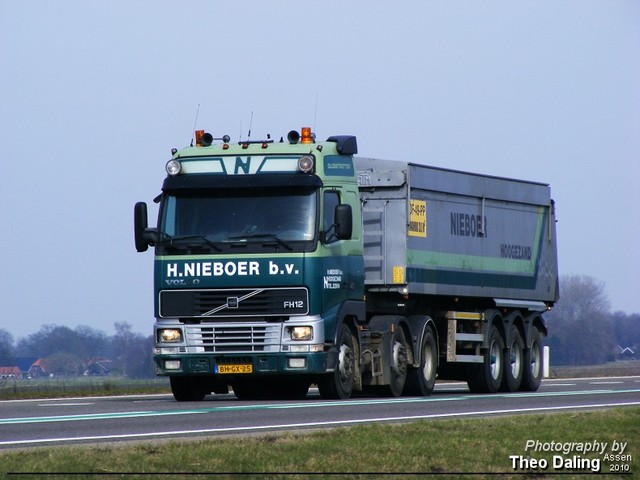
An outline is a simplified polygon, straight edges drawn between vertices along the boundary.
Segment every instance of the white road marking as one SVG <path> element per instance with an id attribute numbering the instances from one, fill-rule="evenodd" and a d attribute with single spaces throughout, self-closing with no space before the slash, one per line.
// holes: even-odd
<path id="1" fill-rule="evenodd" d="M 190 435 L 224 433 L 231 433 L 277 429 L 309 428 L 327 426 L 343 426 L 374 422 L 414 421 L 416 420 L 473 416 L 482 415 L 494 415 L 515 414 L 529 412 L 575 410 L 629 406 L 640 406 L 640 401 L 634 402 L 610 403 L 586 405 L 569 405 L 549 407 L 537 407 L 517 409 L 508 409 L 452 413 L 405 416 L 395 417 L 384 417 L 346 420 L 269 425 L 259 425 L 236 427 L 156 432 L 109 435 L 103 435 L 79 437 L 66 437 L 24 440 L 14 440 L 6 442 L 0 442 L 0 446 L 7 445 L 20 445 L 80 441 L 92 441 L 174 436 L 179 435 Z"/>

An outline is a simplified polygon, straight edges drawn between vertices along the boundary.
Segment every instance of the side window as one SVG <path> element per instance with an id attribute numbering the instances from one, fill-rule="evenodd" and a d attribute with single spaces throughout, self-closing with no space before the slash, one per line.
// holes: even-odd
<path id="1" fill-rule="evenodd" d="M 325 191 L 323 199 L 323 229 L 325 233 L 329 230 L 334 221 L 334 217 L 335 207 L 340 204 L 340 197 L 339 192 L 335 191 Z M 333 241 L 337 240 L 334 236 Z"/>

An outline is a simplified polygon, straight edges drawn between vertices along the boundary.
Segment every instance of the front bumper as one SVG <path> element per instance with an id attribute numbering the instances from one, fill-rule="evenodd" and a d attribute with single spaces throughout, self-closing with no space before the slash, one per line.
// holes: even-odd
<path id="1" fill-rule="evenodd" d="M 313 374 L 324 373 L 327 368 L 327 358 L 323 318 L 317 315 L 292 317 L 282 322 L 255 321 L 211 322 L 190 324 L 181 322 L 176 319 L 163 319 L 156 322 L 154 329 L 156 344 L 154 350 L 154 361 L 158 375 L 214 375 L 227 378 L 239 373 L 246 377 L 247 370 L 256 375 L 291 374 Z M 297 327 L 310 327 L 313 335 L 301 339 L 291 332 Z M 218 368 L 224 365 L 240 366 L 236 369 Z M 171 336 L 161 335 L 168 330 L 172 332 Z M 173 341 L 161 341 L 170 337 Z"/>
<path id="2" fill-rule="evenodd" d="M 249 375 L 312 375 L 324 373 L 327 369 L 327 354 L 323 351 L 313 353 L 288 353 L 256 355 L 227 355 L 187 354 L 155 354 L 153 358 L 157 374 L 162 376 L 201 375 L 232 379 L 238 377 L 245 377 Z M 233 373 L 216 373 L 221 370 L 220 366 L 231 366 L 235 368 L 227 368 Z M 247 365 L 251 365 L 251 374 L 238 372 L 245 370 Z"/>

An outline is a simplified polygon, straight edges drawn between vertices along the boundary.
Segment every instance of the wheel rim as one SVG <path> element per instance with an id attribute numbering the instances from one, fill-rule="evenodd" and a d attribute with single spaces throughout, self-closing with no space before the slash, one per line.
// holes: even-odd
<path id="1" fill-rule="evenodd" d="M 346 344 L 342 344 L 340 348 L 339 357 L 339 365 L 340 379 L 342 383 L 346 383 L 350 380 L 353 375 L 353 352 L 351 348 Z"/>
<path id="2" fill-rule="evenodd" d="M 522 352 L 520 348 L 518 343 L 514 340 L 510 348 L 510 365 L 511 373 L 513 378 L 518 378 L 520 374 L 522 366 Z"/>
<path id="3" fill-rule="evenodd" d="M 406 352 L 403 344 L 397 341 L 394 343 L 392 356 L 393 360 L 392 365 L 392 369 L 396 377 L 402 377 L 406 371 L 407 367 L 407 363 Z"/>
<path id="4" fill-rule="evenodd" d="M 429 382 L 434 373 L 435 365 L 433 358 L 433 351 L 430 345 L 426 345 L 423 353 L 424 363 L 422 369 L 423 378 Z"/>
<path id="5" fill-rule="evenodd" d="M 533 378 L 537 378 L 540 373 L 540 365 L 541 361 L 540 357 L 540 353 L 537 342 L 531 346 L 531 354 L 530 358 L 531 362 L 530 367 Z"/>
<path id="6" fill-rule="evenodd" d="M 494 341 L 491 345 L 490 352 L 490 370 L 492 378 L 496 381 L 500 376 L 501 369 L 502 367 L 501 362 L 500 347 L 497 342 Z"/>

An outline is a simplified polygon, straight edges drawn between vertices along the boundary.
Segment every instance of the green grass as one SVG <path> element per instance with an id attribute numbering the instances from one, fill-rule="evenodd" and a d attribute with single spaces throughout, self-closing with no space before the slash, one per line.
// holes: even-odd
<path id="1" fill-rule="evenodd" d="M 631 407 L 606 410 L 574 413 L 507 416 L 478 419 L 422 421 L 408 424 L 382 424 L 322 430 L 314 432 L 225 437 L 206 439 L 95 446 L 73 446 L 0 452 L 0 472 L 14 472 L 5 478 L 48 478 L 43 472 L 54 478 L 187 478 L 191 479 L 224 478 L 265 479 L 350 478 L 423 478 L 421 474 L 434 474 L 428 478 L 458 478 L 460 473 L 469 473 L 463 478 L 493 478 L 496 473 L 508 472 L 502 478 L 542 478 L 540 473 L 513 472 L 509 455 L 520 455 L 547 459 L 551 465 L 552 452 L 525 452 L 526 440 L 538 440 L 542 442 L 608 442 L 608 453 L 614 441 L 628 443 L 627 452 L 633 457 L 631 462 L 601 462 L 601 472 L 609 472 L 609 463 L 628 464 L 631 472 L 639 475 L 640 408 Z M 556 478 L 585 478 L 584 472 Z M 598 454 L 578 454 L 585 458 L 603 458 Z M 551 468 L 541 473 L 557 473 Z M 622 474 L 606 478 L 626 478 Z"/>
<path id="2" fill-rule="evenodd" d="M 138 379 L 131 379 L 124 377 L 62 377 L 31 379 L 0 379 L 0 400 L 70 397 L 105 396 L 109 395 L 138 394 L 171 393 L 168 378 Z"/>

